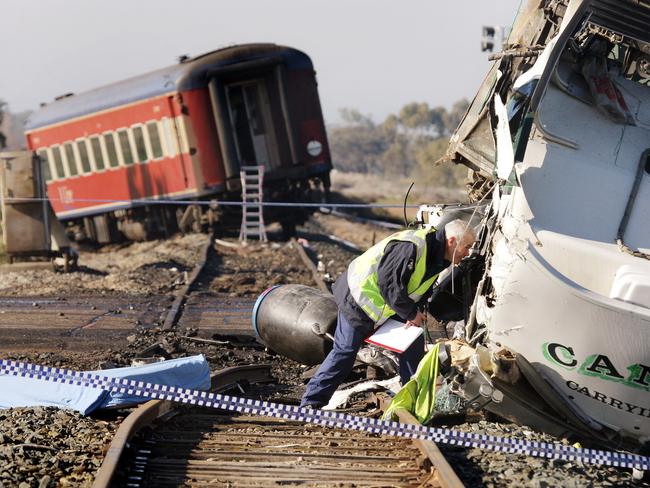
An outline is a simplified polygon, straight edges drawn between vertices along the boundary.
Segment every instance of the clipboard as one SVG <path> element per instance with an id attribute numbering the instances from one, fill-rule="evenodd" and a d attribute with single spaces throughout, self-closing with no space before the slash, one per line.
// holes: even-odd
<path id="1" fill-rule="evenodd" d="M 406 327 L 405 323 L 393 319 L 389 319 L 381 325 L 375 332 L 363 341 L 392 351 L 398 353 L 403 353 L 423 332 L 422 328 L 416 326 Z"/>

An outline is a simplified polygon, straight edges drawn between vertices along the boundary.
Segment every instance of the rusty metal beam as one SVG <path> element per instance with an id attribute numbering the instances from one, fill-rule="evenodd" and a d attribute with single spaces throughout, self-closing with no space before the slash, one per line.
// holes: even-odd
<path id="1" fill-rule="evenodd" d="M 223 391 L 230 388 L 239 382 L 245 380 L 251 383 L 259 383 L 266 382 L 271 380 L 271 364 L 261 364 L 259 365 L 248 365 L 236 366 L 223 369 L 211 376 L 211 391 Z"/>

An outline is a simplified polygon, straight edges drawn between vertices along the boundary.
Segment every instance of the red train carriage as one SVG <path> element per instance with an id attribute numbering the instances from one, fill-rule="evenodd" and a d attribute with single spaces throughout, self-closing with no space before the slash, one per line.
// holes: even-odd
<path id="1" fill-rule="evenodd" d="M 181 58 L 179 64 L 76 95 L 67 95 L 43 107 L 33 115 L 27 125 L 28 147 L 38 152 L 43 160 L 49 195 L 55 212 L 79 236 L 103 242 L 117 240 L 120 232 L 131 240 L 174 231 L 186 207 L 167 205 L 153 205 L 146 199 L 240 199 L 239 170 L 242 165 L 263 165 L 265 169 L 265 199 L 297 201 L 313 198 L 316 192 L 328 192 L 331 163 L 313 65 L 307 55 L 292 48 L 270 44 L 251 44 L 225 48 L 193 58 Z M 218 216 L 215 210 L 199 207 L 198 212 L 212 221 Z M 266 219 L 275 217 L 265 211 Z"/>

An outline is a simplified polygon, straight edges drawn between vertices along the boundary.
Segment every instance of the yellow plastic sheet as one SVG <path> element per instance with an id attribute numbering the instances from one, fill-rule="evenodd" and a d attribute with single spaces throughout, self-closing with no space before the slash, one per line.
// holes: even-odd
<path id="1" fill-rule="evenodd" d="M 394 420 L 394 413 L 400 409 L 405 409 L 415 416 L 420 423 L 424 424 L 430 420 L 434 413 L 436 390 L 436 379 L 438 375 L 439 367 L 438 353 L 440 344 L 438 342 L 424 357 L 421 361 L 415 374 L 393 398 L 389 407 L 382 418 L 385 420 Z"/>

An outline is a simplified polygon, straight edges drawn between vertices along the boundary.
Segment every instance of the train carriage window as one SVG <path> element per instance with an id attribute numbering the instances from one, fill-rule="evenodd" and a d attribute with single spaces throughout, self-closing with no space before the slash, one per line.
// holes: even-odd
<path id="1" fill-rule="evenodd" d="M 103 137 L 106 148 L 107 153 L 107 157 L 109 166 L 114 168 L 119 166 L 119 161 L 117 152 L 117 148 L 115 142 L 114 137 L 112 133 L 104 133 Z"/>
<path id="2" fill-rule="evenodd" d="M 152 153 L 154 159 L 162 158 L 163 153 L 157 121 L 154 121 L 147 123 L 147 133 L 149 137 L 149 140 Z"/>
<path id="3" fill-rule="evenodd" d="M 60 146 L 52 146 L 52 152 L 55 170 L 56 174 L 56 178 L 65 178 L 65 173 Z"/>
<path id="4" fill-rule="evenodd" d="M 67 161 L 67 165 L 69 172 L 69 176 L 77 176 L 79 172 L 78 170 L 77 163 L 72 143 L 69 142 L 64 144 L 64 154 Z"/>
<path id="5" fill-rule="evenodd" d="M 90 138 L 91 148 L 95 163 L 95 166 L 98 171 L 101 171 L 105 169 L 105 165 L 100 142 L 99 137 L 95 136 Z"/>
<path id="6" fill-rule="evenodd" d="M 90 173 L 92 169 L 91 167 L 90 160 L 87 147 L 85 140 L 77 140 L 77 149 L 79 154 L 79 158 L 81 162 L 82 170 L 83 173 Z"/>
<path id="7" fill-rule="evenodd" d="M 145 162 L 149 159 L 147 153 L 144 136 L 143 128 L 140 126 L 133 126 L 132 129 L 136 150 L 137 158 L 139 162 Z"/>
<path id="8" fill-rule="evenodd" d="M 127 130 L 123 128 L 123 130 L 116 131 L 118 135 L 120 148 L 122 153 L 123 159 L 125 165 L 132 165 L 134 162 L 133 154 L 131 150 L 130 143 Z"/>
<path id="9" fill-rule="evenodd" d="M 45 149 L 41 149 L 37 151 L 41 161 L 42 174 L 46 182 L 52 181 L 52 176 L 50 167 L 50 163 L 48 155 L 48 151 Z"/>

